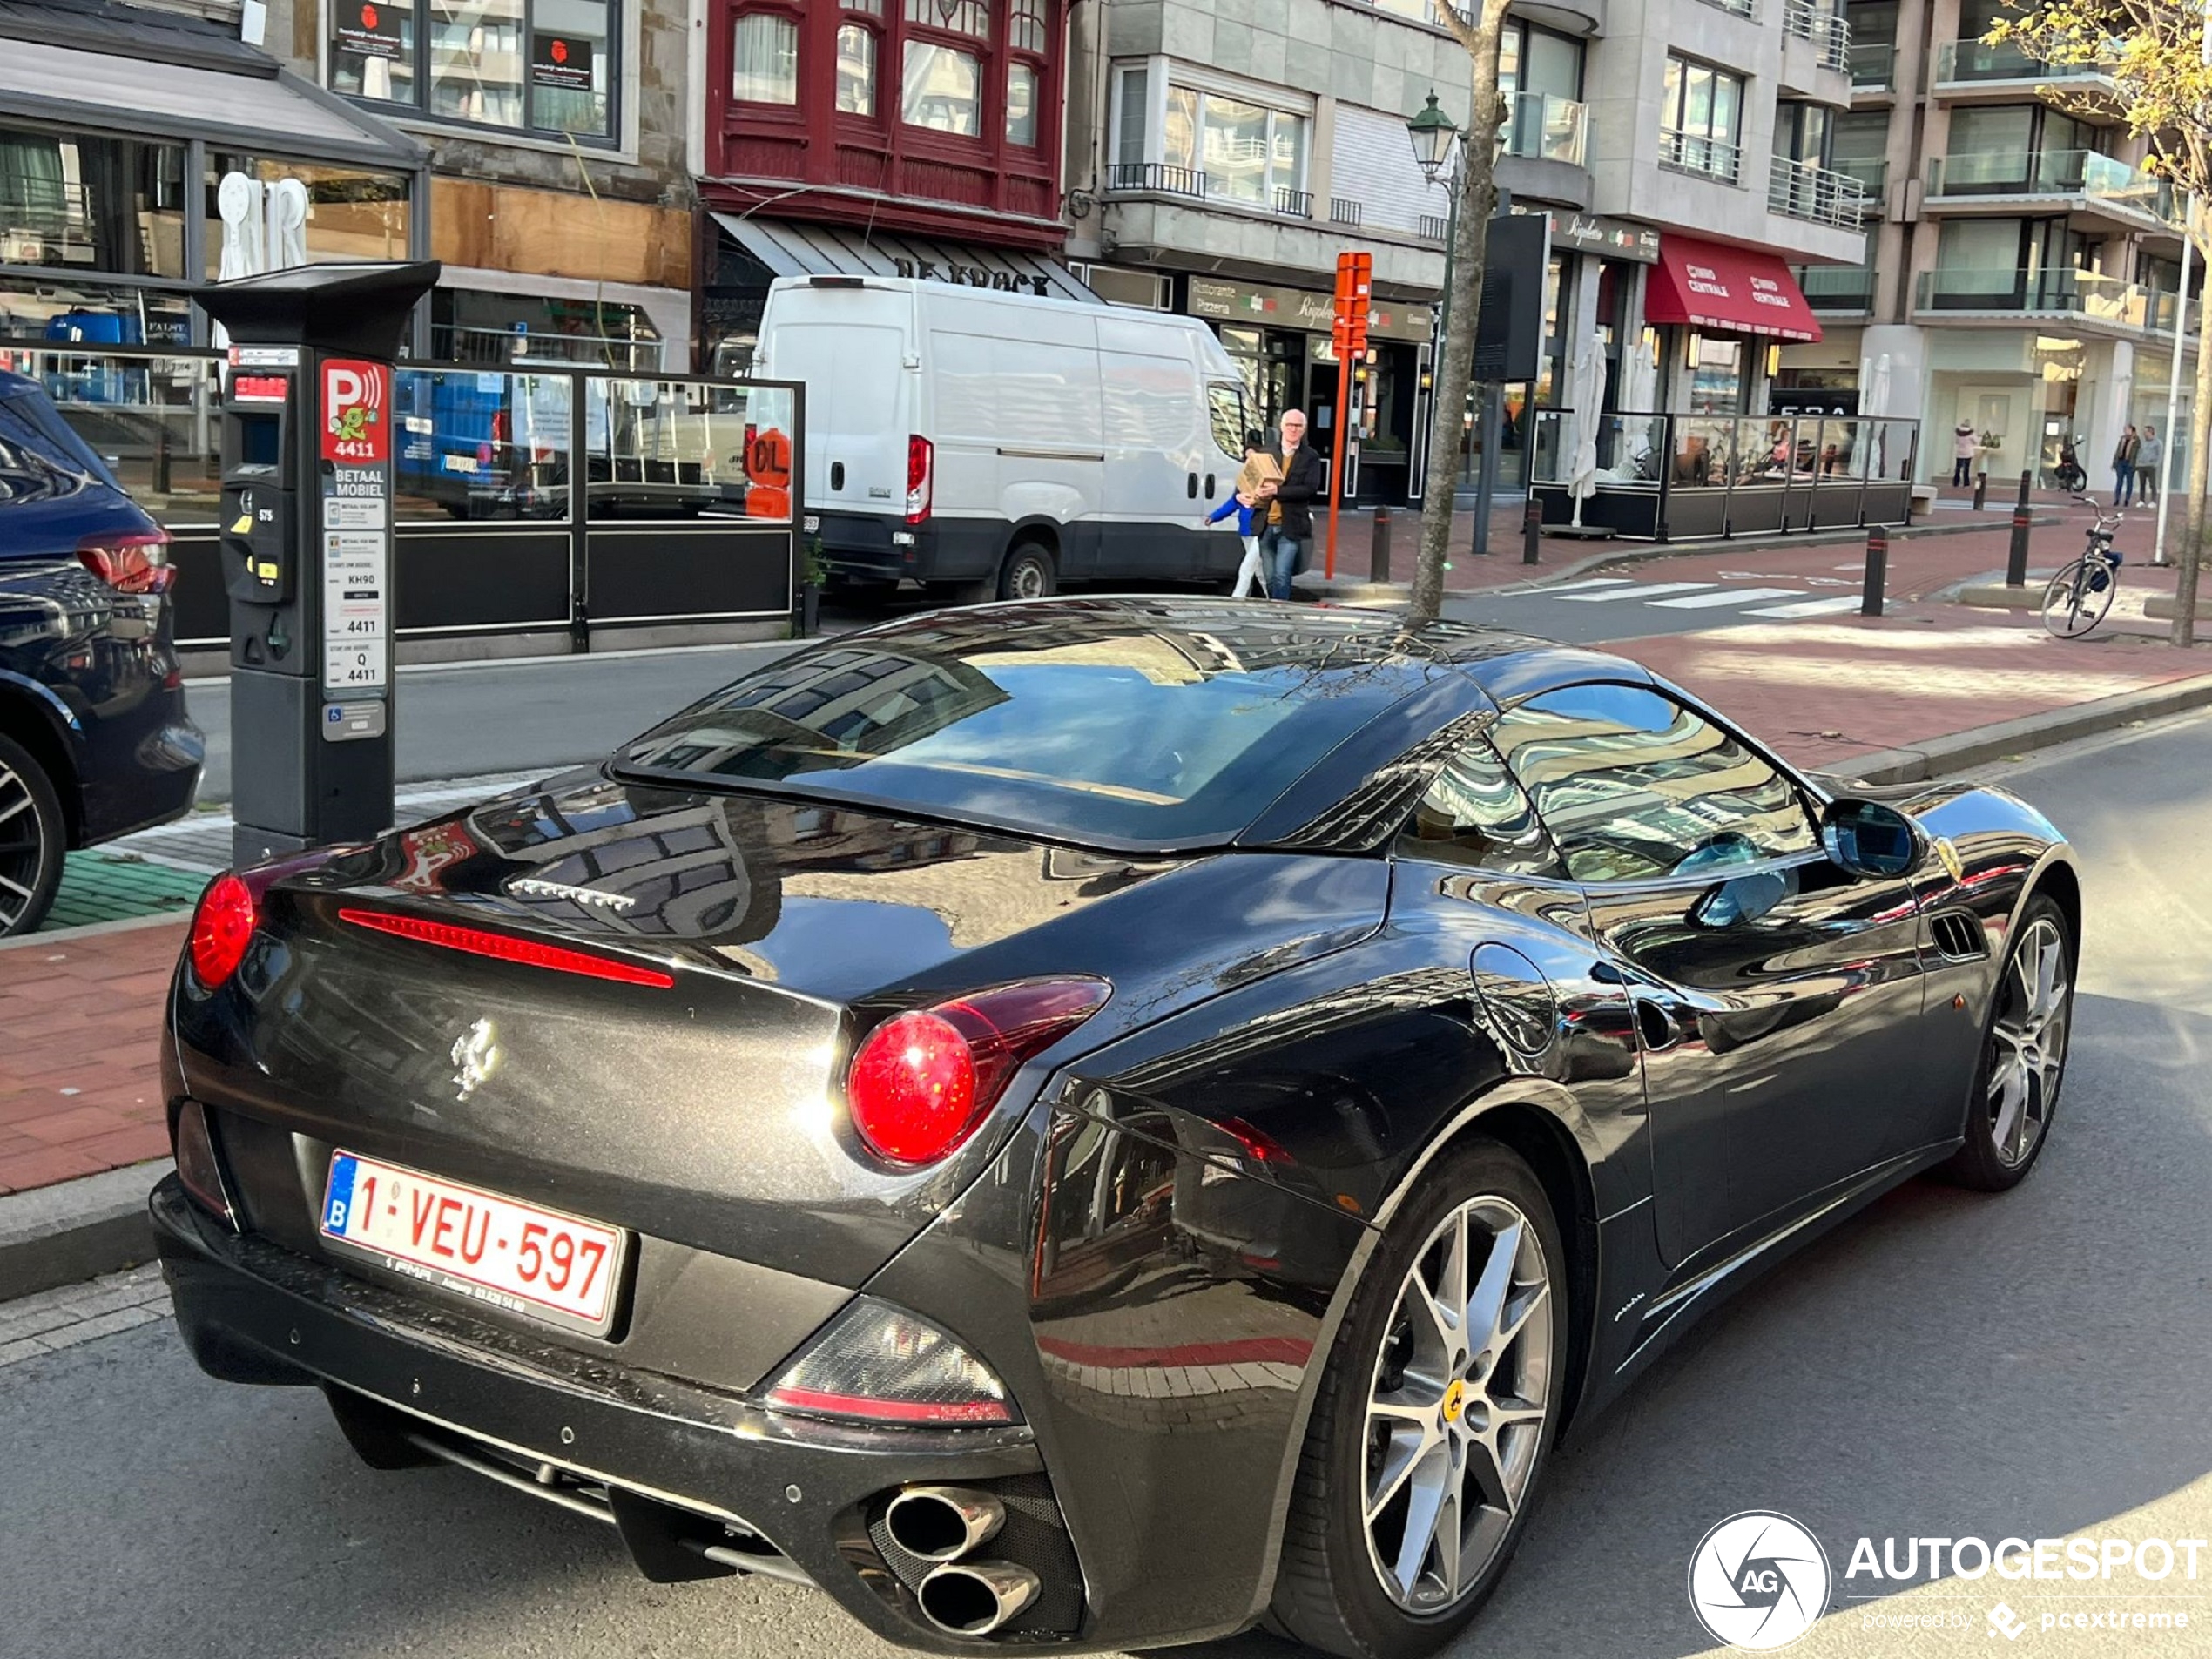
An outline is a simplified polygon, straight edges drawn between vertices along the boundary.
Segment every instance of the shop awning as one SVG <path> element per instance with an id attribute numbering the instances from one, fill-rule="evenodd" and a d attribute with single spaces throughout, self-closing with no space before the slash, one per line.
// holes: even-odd
<path id="1" fill-rule="evenodd" d="M 347 161 L 414 172 L 430 155 L 416 140 L 246 48 L 234 64 L 169 62 L 94 48 L 91 31 L 81 31 L 69 46 L 9 37 L 0 47 L 0 116 L 171 139 L 196 138 L 248 155 Z M 27 7 L 12 7 L 0 21 L 0 37 L 20 23 Z"/>
<path id="2" fill-rule="evenodd" d="M 1643 314 L 1648 323 L 1683 325 L 1812 341 L 1823 339 L 1822 329 L 1786 265 L 1776 255 L 1662 233 L 1658 263 L 1650 271 Z"/>
<path id="3" fill-rule="evenodd" d="M 1035 253 L 848 227 L 718 213 L 711 215 L 724 232 L 776 277 L 834 275 L 913 276 L 984 287 L 1018 287 L 1023 292 L 1085 303 L 1105 303 L 1062 264 Z"/>

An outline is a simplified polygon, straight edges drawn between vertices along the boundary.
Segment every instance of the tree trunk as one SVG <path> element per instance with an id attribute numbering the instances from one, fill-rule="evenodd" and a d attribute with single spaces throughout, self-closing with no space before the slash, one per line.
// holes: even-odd
<path id="1" fill-rule="evenodd" d="M 1432 421 L 1419 545 L 1410 607 L 1412 621 L 1433 620 L 1439 614 L 1453 522 L 1460 454 L 1474 354 L 1488 226 L 1495 205 L 1494 158 L 1504 106 L 1496 89 L 1505 0 L 1483 0 L 1481 10 L 1469 22 L 1440 4 L 1436 11 L 1468 51 L 1474 73 L 1471 117 L 1466 133 L 1453 245 L 1449 325 L 1433 379 Z"/>
<path id="2" fill-rule="evenodd" d="M 2190 419 L 2190 445 L 2183 518 L 2185 529 L 2177 571 L 2176 610 L 2171 633 L 2173 644 L 2184 648 L 2193 645 L 2195 613 L 2207 528 L 2206 497 L 2212 446 L 2212 341 L 2208 341 L 2201 315 L 2197 320 L 2197 360 Z M 2212 225 L 2207 222 L 2212 209 L 2200 204 L 2196 210 L 2197 222 L 2188 227 L 2201 259 L 2212 260 Z M 2199 290 L 2203 299 L 2212 299 L 2212 282 Z M 2173 349 L 2179 352 L 2185 343 L 2177 336 Z M 2212 275 L 2212 265 L 2207 265 L 2207 275 Z"/>

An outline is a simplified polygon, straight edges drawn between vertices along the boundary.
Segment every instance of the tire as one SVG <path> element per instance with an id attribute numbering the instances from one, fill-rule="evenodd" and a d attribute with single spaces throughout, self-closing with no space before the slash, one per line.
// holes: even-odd
<path id="1" fill-rule="evenodd" d="M 2118 585 L 2109 568 L 2092 568 L 2087 560 L 2079 557 L 2060 570 L 2048 583 L 2040 610 L 2047 630 L 2056 637 L 2069 638 L 2082 637 L 2097 627 L 2109 610 Z"/>
<path id="2" fill-rule="evenodd" d="M 1567 1256 L 1543 1186 L 1520 1157 L 1494 1143 L 1477 1142 L 1445 1156 L 1388 1228 L 1342 1324 L 1314 1405 L 1285 1531 L 1271 1618 L 1298 1642 L 1348 1659 L 1418 1659 L 1447 1643 L 1474 1615 L 1507 1568 L 1537 1497 L 1563 1405 L 1568 1360 Z M 1415 1305 L 1405 1293 L 1444 1284 L 1454 1226 L 1464 1221 L 1466 1277 L 1479 1295 L 1485 1265 L 1511 1264 L 1499 1318 L 1474 1318 L 1493 1334 L 1509 1319 L 1521 1322 L 1504 1342 L 1475 1348 L 1461 1333 L 1456 1366 L 1440 1320 L 1415 1326 Z M 1433 1485 L 1439 1518 L 1460 1478 L 1505 1501 L 1473 1507 L 1478 1538 L 1464 1546 L 1455 1583 L 1443 1577 L 1444 1553 L 1426 1541 L 1416 1566 L 1406 1547 L 1416 1506 Z M 1368 1525 L 1369 1497 L 1378 1491 L 1388 1494 Z M 1516 1229 L 1511 1257 L 1500 1256 L 1507 1231 Z"/>
<path id="3" fill-rule="evenodd" d="M 1057 590 L 1056 565 L 1049 548 L 1031 540 L 1016 543 L 1002 561 L 997 581 L 997 597 L 1005 599 L 1037 599 L 1051 597 Z"/>
<path id="4" fill-rule="evenodd" d="M 35 931 L 49 913 L 61 879 L 67 843 L 66 823 L 55 786 L 38 760 L 13 739 L 0 734 L 0 938 Z"/>
<path id="5" fill-rule="evenodd" d="M 2051 898 L 2040 894 L 2029 900 L 2005 955 L 1966 1110 L 1963 1144 L 1943 1168 L 1949 1178 L 1973 1190 L 2002 1192 L 2020 1184 L 2040 1157 L 2061 1092 L 2068 1043 L 2078 947 L 2062 911 Z M 2056 974 L 2045 992 L 2030 986 L 2047 960 Z M 2017 1118 L 2009 1116 L 2017 1088 Z M 2036 966 L 2022 968 L 2033 956 Z"/>

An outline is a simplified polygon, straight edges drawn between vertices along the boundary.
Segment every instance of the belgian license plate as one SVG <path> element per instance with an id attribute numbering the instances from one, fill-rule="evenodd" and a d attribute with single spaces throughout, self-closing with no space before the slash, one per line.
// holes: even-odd
<path id="1" fill-rule="evenodd" d="M 816 533 L 820 529 L 821 520 L 819 515 L 806 515 L 803 516 L 802 526 L 804 533 Z"/>
<path id="2" fill-rule="evenodd" d="M 320 1229 L 331 1242 L 372 1256 L 390 1270 L 514 1312 L 599 1333 L 609 1326 L 626 1236 L 623 1231 L 340 1150 L 333 1153 Z"/>

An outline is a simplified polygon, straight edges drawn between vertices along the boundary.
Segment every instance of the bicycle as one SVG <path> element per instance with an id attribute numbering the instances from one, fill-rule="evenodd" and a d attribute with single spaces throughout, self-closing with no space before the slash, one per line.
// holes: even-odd
<path id="1" fill-rule="evenodd" d="M 2106 617 L 2118 589 L 2121 556 L 2114 545 L 2114 532 L 2124 519 L 2124 513 L 2105 514 L 2093 499 L 2079 495 L 2074 499 L 2097 511 L 2096 522 L 2086 533 L 2085 552 L 2060 570 L 2048 583 L 2042 602 L 2040 617 L 2048 632 L 2060 638 L 2079 638 L 2094 630 Z"/>

